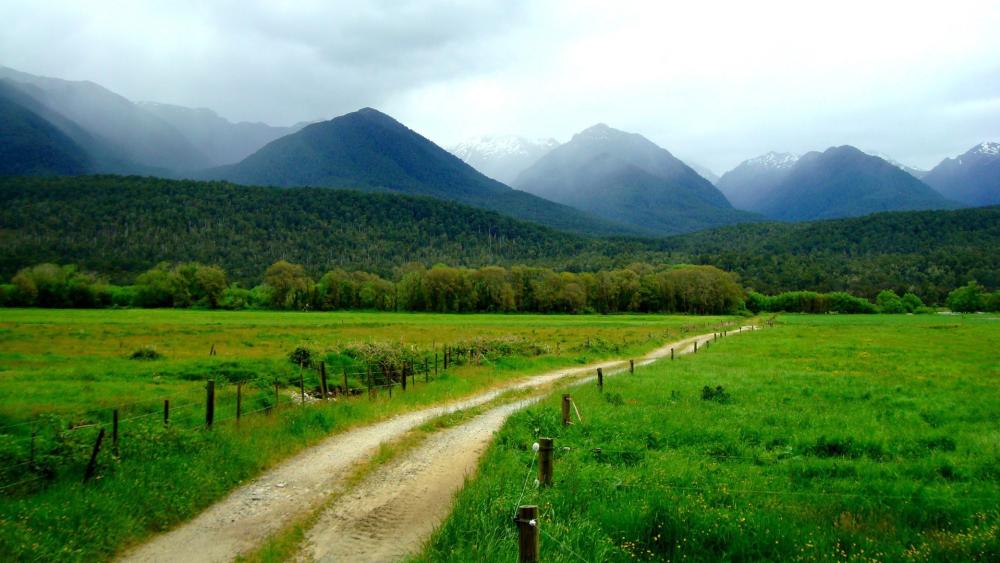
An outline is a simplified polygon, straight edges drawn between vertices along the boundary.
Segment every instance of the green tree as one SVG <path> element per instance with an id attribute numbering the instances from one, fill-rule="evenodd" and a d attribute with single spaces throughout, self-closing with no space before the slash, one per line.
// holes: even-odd
<path id="1" fill-rule="evenodd" d="M 310 295 L 314 284 L 301 265 L 291 263 L 285 260 L 281 260 L 271 265 L 267 270 L 264 277 L 264 285 L 270 289 L 270 306 L 279 309 L 303 309 L 308 307 Z"/>
<path id="2" fill-rule="evenodd" d="M 883 290 L 876 296 L 876 303 L 881 313 L 888 314 L 898 314 L 907 312 L 906 308 L 901 298 L 893 290 Z"/>
<path id="3" fill-rule="evenodd" d="M 947 307 L 951 310 L 957 312 L 973 312 L 983 310 L 983 297 L 984 289 L 981 285 L 974 281 L 970 281 L 967 285 L 956 289 L 949 293 L 946 302 Z"/>

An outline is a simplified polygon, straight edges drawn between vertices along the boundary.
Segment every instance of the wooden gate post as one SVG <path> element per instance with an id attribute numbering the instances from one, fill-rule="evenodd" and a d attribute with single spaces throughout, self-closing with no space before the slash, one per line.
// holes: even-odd
<path id="1" fill-rule="evenodd" d="M 206 427 L 211 428 L 214 420 L 215 387 L 215 380 L 208 380 L 206 386 L 206 415 L 205 419 Z"/>
<path id="2" fill-rule="evenodd" d="M 553 439 L 549 438 L 539 438 L 539 450 L 538 454 L 539 458 L 539 482 L 540 486 L 550 486 L 552 483 L 553 469 L 552 457 L 553 447 Z"/>
<path id="3" fill-rule="evenodd" d="M 570 409 L 571 398 L 570 394 L 562 394 L 562 402 L 561 406 L 562 418 L 562 422 L 565 427 L 571 424 Z"/>
<path id="4" fill-rule="evenodd" d="M 105 433 L 105 429 L 101 427 L 86 468 L 84 478 L 84 482 L 85 482 L 92 478 L 96 468 L 96 462 Z"/>
<path id="5" fill-rule="evenodd" d="M 519 563 L 533 563 L 539 561 L 539 535 L 537 517 L 538 508 L 537 505 L 523 505 L 518 507 L 518 514 L 516 521 L 519 532 Z"/>

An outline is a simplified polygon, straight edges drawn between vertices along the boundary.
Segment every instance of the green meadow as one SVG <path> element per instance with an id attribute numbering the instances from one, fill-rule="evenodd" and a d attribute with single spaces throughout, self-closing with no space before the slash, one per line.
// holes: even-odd
<path id="1" fill-rule="evenodd" d="M 511 417 L 485 456 L 478 473 L 458 495 L 453 513 L 427 545 L 420 561 L 514 561 L 517 556 L 517 531 L 512 519 L 518 505 L 538 505 L 541 559 L 545 561 L 719 560 L 818 561 L 1000 561 L 1000 319 L 996 315 L 850 316 L 784 316 L 770 329 L 719 340 L 697 354 L 661 362 L 606 379 L 603 393 L 592 384 L 568 389 L 582 417 L 566 428 L 561 423 L 559 393 Z M 531 445 L 541 436 L 555 439 L 553 486 L 536 488 L 537 463 Z"/>
<path id="2" fill-rule="evenodd" d="M 242 482 L 333 433 L 427 405 L 453 400 L 525 375 L 606 358 L 635 357 L 667 341 L 707 331 L 734 318 L 645 315 L 457 315 L 349 312 L 301 313 L 176 310 L 71 310 L 3 309 L 0 326 L 0 560 L 105 560 L 128 546 L 195 515 Z M 373 400 L 366 395 L 313 402 L 303 408 L 297 401 L 300 376 L 309 390 L 319 385 L 316 369 L 301 370 L 288 357 L 296 347 L 305 347 L 328 365 L 331 386 L 340 383 L 343 368 L 351 370 L 349 386 L 363 387 L 356 360 L 343 351 L 366 344 L 385 344 L 426 359 L 433 372 L 433 355 L 444 347 L 494 340 L 530 343 L 531 354 L 493 352 L 473 362 L 459 361 L 403 392 L 397 387 L 391 399 L 383 389 Z M 81 478 L 100 429 L 111 432 L 112 409 L 120 411 L 120 443 L 113 449 L 108 436 L 97 461 L 95 477 L 84 486 Z M 204 431 L 205 380 L 217 381 L 215 427 Z M 249 381 L 242 391 L 244 419 L 235 425 L 235 381 Z M 158 359 L 132 360 L 134 351 L 155 349 Z M 171 403 L 169 426 L 162 423 L 162 400 Z"/>

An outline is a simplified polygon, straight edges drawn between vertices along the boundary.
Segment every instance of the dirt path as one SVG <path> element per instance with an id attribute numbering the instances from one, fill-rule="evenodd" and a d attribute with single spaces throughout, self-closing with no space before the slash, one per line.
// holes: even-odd
<path id="1" fill-rule="evenodd" d="M 453 403 L 425 408 L 335 435 L 289 459 L 229 495 L 188 522 L 121 556 L 120 561 L 228 561 L 255 548 L 262 540 L 281 529 L 292 518 L 310 512 L 332 494 L 343 490 L 344 480 L 354 465 L 370 456 L 381 443 L 398 438 L 415 427 L 441 415 L 487 403 L 508 390 L 540 388 L 564 378 L 592 374 L 598 366 L 609 372 L 624 369 L 628 361 L 617 360 L 558 370 L 516 381 Z M 392 508 L 380 509 L 377 500 L 363 504 L 370 509 L 352 511 L 351 521 L 340 519 L 337 507 L 350 506 L 341 501 L 325 512 L 320 524 L 308 534 L 316 558 L 336 558 L 338 554 L 349 554 L 348 560 L 390 561 L 414 549 L 447 514 L 455 489 L 462 484 L 461 476 L 474 469 L 482 451 L 508 415 L 528 402 L 522 401 L 495 408 L 465 424 L 433 435 L 426 443 L 400 461 L 380 471 L 345 498 L 356 499 L 370 494 Z M 690 352 L 696 339 L 700 345 L 712 339 L 712 334 L 696 336 L 662 346 L 637 361 L 640 366 L 669 355 L 672 347 L 677 355 Z M 385 521 L 408 524 L 380 541 L 366 540 L 363 552 L 347 540 L 355 536 L 365 537 L 366 529 L 385 527 Z M 465 459 L 428 453 L 446 445 L 449 450 L 469 452 Z M 412 509 L 421 515 L 418 527 L 413 518 L 398 518 L 395 511 L 405 515 Z M 438 467 L 432 460 L 448 460 L 448 467 Z M 365 526 L 364 518 L 381 526 Z M 335 531 L 353 529 L 353 536 Z M 403 472 L 388 476 L 387 471 Z M 415 470 L 422 463 L 431 464 Z"/>

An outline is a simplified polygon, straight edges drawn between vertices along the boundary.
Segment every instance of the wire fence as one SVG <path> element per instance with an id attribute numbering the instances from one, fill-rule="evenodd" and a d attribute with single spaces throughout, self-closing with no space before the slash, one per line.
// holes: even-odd
<path id="1" fill-rule="evenodd" d="M 216 425 L 237 423 L 243 419 L 293 407 L 332 404 L 338 401 L 366 397 L 370 400 L 381 399 L 378 395 L 388 389 L 388 397 L 392 396 L 394 388 L 402 391 L 436 379 L 441 370 L 437 357 L 397 364 L 389 363 L 342 367 L 335 373 L 328 373 L 324 361 L 310 367 L 302 366 L 296 375 L 264 376 L 234 380 L 216 378 L 203 381 L 205 399 L 173 403 L 167 398 L 126 402 L 85 412 L 45 416 L 0 427 L 0 494 L 32 493 L 63 478 L 90 473 L 100 456 L 110 450 L 117 459 L 125 439 L 145 439 L 152 433 L 204 431 Z M 108 436 L 98 436 L 103 429 Z"/>

